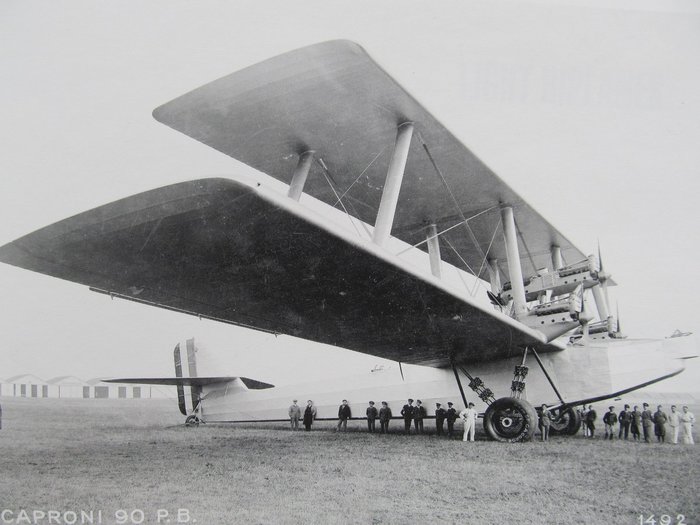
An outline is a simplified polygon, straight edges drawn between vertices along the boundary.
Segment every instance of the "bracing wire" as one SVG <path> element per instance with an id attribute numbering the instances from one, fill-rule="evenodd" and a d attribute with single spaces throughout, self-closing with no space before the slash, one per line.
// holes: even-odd
<path id="1" fill-rule="evenodd" d="M 456 198 L 445 178 L 438 166 L 420 132 L 418 132 L 417 135 L 433 167 L 440 178 L 451 199 L 467 230 L 470 239 L 474 244 L 481 257 L 484 259 L 485 255 L 478 242 L 462 211 Z M 474 275 L 478 277 L 478 273 Z"/>
<path id="2" fill-rule="evenodd" d="M 488 212 L 492 210 L 498 206 L 493 206 L 477 213 L 472 216 L 467 218 L 463 221 L 461 220 L 457 223 L 439 232 L 434 235 L 429 236 L 425 239 L 401 251 L 396 254 L 398 256 L 403 254 L 412 249 L 420 246 L 435 238 L 435 237 L 439 237 L 451 230 L 463 224 L 463 222 L 472 220 L 483 214 Z"/>
<path id="3" fill-rule="evenodd" d="M 474 271 L 470 266 L 463 258 L 450 242 L 447 238 L 444 238 L 445 241 L 450 248 L 451 248 L 461 261 L 472 274 L 474 274 Z"/>
<path id="4" fill-rule="evenodd" d="M 484 258 L 479 269 L 479 275 L 483 271 L 484 267 L 487 263 L 487 258 L 499 228 L 501 224 L 501 219 L 497 223 L 493 233 Z M 477 283 L 480 284 L 480 280 L 477 275 Z M 474 293 L 476 293 L 476 289 Z"/>
<path id="5" fill-rule="evenodd" d="M 537 267 L 527 244 L 516 220 L 514 220 L 515 225 L 518 237 L 519 237 L 524 247 L 527 254 L 529 260 L 533 268 L 533 271 L 536 275 L 537 271 Z"/>
<path id="6" fill-rule="evenodd" d="M 330 175 L 326 166 L 322 159 L 318 157 L 317 162 L 321 167 L 326 181 L 333 192 L 338 202 L 342 207 L 347 216 L 356 232 L 359 237 L 363 237 L 362 236 L 355 223 L 355 222 L 342 201 L 330 179 Z M 369 237 L 371 237 L 371 234 L 364 223 L 365 222 L 359 221 L 365 230 Z"/>
<path id="7" fill-rule="evenodd" d="M 358 176 L 342 194 L 334 204 L 334 206 L 340 202 L 340 199 L 342 199 L 365 173 L 379 157 L 385 150 L 387 146 L 384 146 L 379 152 Z"/>

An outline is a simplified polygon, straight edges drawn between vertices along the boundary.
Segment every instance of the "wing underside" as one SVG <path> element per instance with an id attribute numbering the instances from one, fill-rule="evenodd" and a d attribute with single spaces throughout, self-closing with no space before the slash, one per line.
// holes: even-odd
<path id="1" fill-rule="evenodd" d="M 315 158 L 304 191 L 309 195 L 344 210 L 369 224 L 374 224 L 398 124 L 411 120 L 415 126 L 393 228 L 393 235 L 412 245 L 425 241 L 427 224 L 435 224 L 442 237 L 444 259 L 457 267 L 483 278 L 487 273 L 484 263 L 486 256 L 497 261 L 505 280 L 509 280 L 505 250 L 501 237 L 499 204 L 514 206 L 524 275 L 532 274 L 537 269 L 551 266 L 551 246 L 560 246 L 565 265 L 585 259 L 583 254 L 531 207 L 392 78 L 357 44 L 347 41 L 330 41 L 289 52 L 249 67 L 198 88 L 154 110 L 155 119 L 266 174 L 289 184 L 300 153 L 313 149 Z"/>
<path id="2" fill-rule="evenodd" d="M 542 336 L 503 315 L 457 295 L 436 279 L 406 267 L 376 247 L 362 245 L 310 216 L 305 208 L 282 197 L 278 200 L 230 179 L 204 179 L 169 186 L 117 201 L 46 227 L 0 248 L 0 261 L 89 286 L 149 304 L 202 315 L 232 323 L 316 341 L 408 363 L 441 366 L 457 361 L 488 360 L 520 354 L 520 345 L 537 345 L 542 352 L 560 349 L 543 343 Z"/>

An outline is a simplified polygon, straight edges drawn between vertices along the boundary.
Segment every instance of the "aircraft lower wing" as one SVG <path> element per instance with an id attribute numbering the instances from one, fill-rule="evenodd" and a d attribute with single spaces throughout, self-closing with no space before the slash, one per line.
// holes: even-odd
<path id="1" fill-rule="evenodd" d="M 413 267 L 375 245 L 337 227 L 288 198 L 229 179 L 203 179 L 168 186 L 119 200 L 54 224 L 0 247 L 0 261 L 93 287 L 127 298 L 271 332 L 290 335 L 407 363 L 447 367 L 453 358 L 460 363 L 521 355 L 518 346 L 536 345 L 540 352 L 560 350 L 535 331 L 452 290 L 445 283 Z"/>
<path id="2" fill-rule="evenodd" d="M 180 377 L 158 378 L 154 377 L 138 378 L 122 378 L 106 379 L 102 381 L 108 383 L 133 384 L 144 384 L 170 386 L 194 386 L 198 387 L 231 382 L 240 379 L 243 384 L 248 388 L 252 390 L 258 390 L 274 388 L 274 385 L 246 377 L 230 376 L 224 376 L 222 377 L 217 376 L 213 377 Z"/>

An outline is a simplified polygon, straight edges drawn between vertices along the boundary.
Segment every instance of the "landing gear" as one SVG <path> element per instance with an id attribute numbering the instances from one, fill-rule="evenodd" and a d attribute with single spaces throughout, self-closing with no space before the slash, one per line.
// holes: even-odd
<path id="1" fill-rule="evenodd" d="M 185 421 L 185 426 L 188 427 L 195 427 L 199 426 L 200 422 L 200 419 L 195 415 L 194 414 L 187 416 L 187 417 Z"/>
<path id="2" fill-rule="evenodd" d="M 537 414 L 531 404 L 524 400 L 511 397 L 497 399 L 488 407 L 484 415 L 483 425 L 486 432 L 492 439 L 502 442 L 533 441 L 538 419 Z"/>
<path id="3" fill-rule="evenodd" d="M 555 411 L 554 416 L 551 421 L 550 433 L 556 435 L 575 435 L 580 428 L 581 424 L 580 414 L 573 408 L 565 408 L 567 409 Z"/>

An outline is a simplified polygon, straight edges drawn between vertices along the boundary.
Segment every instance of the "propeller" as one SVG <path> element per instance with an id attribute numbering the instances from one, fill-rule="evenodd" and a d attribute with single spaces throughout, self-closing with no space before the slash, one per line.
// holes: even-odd
<path id="1" fill-rule="evenodd" d="M 604 267 L 601 249 L 599 239 L 598 241 L 598 259 L 599 263 L 598 280 L 600 283 L 602 289 L 608 311 L 609 311 L 610 307 L 610 301 L 608 293 L 608 280 L 612 276 L 604 271 Z"/>
<path id="2" fill-rule="evenodd" d="M 579 321 L 581 325 L 581 330 L 582 336 L 581 340 L 583 345 L 587 344 L 589 340 L 589 324 L 594 318 L 594 316 L 586 312 L 586 304 L 584 292 L 582 287 L 580 292 L 581 306 L 581 311 L 579 314 Z"/>

